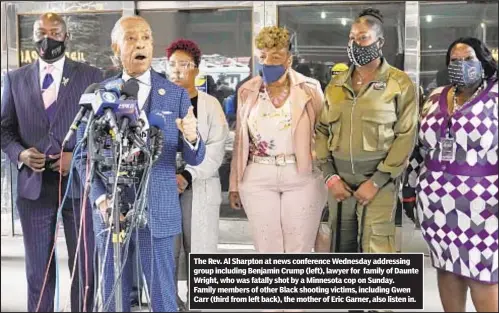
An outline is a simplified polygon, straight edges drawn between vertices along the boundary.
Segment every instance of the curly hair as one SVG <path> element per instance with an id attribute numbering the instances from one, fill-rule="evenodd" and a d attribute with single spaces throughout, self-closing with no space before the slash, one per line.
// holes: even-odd
<path id="1" fill-rule="evenodd" d="M 201 51 L 199 47 L 194 41 L 186 39 L 178 39 L 170 44 L 166 50 L 167 56 L 169 58 L 172 56 L 175 51 L 180 50 L 190 54 L 193 59 L 195 65 L 198 67 L 200 63 L 201 59 Z"/>
<path id="2" fill-rule="evenodd" d="M 291 44 L 290 35 L 287 29 L 282 27 L 274 26 L 269 26 L 262 28 L 258 34 L 255 39 L 256 47 L 259 49 L 263 49 L 267 48 L 269 49 L 276 48 L 280 49 L 284 48 L 288 48 L 288 50 L 291 50 Z"/>

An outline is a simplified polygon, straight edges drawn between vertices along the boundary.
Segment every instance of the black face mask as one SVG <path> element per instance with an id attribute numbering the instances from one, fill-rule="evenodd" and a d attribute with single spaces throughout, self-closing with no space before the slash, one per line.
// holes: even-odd
<path id="1" fill-rule="evenodd" d="M 362 46 L 358 45 L 354 40 L 347 46 L 347 53 L 350 61 L 357 66 L 361 66 L 365 65 L 382 56 L 381 49 L 377 45 L 377 41 L 368 46 Z"/>
<path id="2" fill-rule="evenodd" d="M 66 45 L 64 41 L 58 41 L 47 37 L 35 43 L 36 50 L 40 58 L 45 61 L 49 63 L 58 59 L 64 54 Z"/>

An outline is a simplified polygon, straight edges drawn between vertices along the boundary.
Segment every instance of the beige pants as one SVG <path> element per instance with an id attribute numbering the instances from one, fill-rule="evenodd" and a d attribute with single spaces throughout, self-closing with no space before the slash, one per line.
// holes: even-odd
<path id="1" fill-rule="evenodd" d="M 327 189 L 319 173 L 298 174 L 295 163 L 284 166 L 280 166 L 250 163 L 247 167 L 242 181 L 239 186 L 239 192 L 244 209 L 248 217 L 251 230 L 256 250 L 262 253 L 280 253 L 285 252 L 290 253 L 311 252 L 314 246 L 322 211 L 325 205 L 327 197 Z"/>

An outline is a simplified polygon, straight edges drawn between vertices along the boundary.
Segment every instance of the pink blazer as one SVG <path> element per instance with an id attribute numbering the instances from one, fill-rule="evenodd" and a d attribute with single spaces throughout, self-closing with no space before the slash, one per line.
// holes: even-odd
<path id="1" fill-rule="evenodd" d="M 293 70 L 289 70 L 290 80 L 290 93 L 289 97 L 292 108 L 292 122 L 293 144 L 297 161 L 297 168 L 300 173 L 312 172 L 312 161 L 315 156 L 314 149 L 314 139 L 316 118 L 320 113 L 322 109 L 324 101 L 324 96 L 320 84 L 317 80 L 305 76 Z M 258 98 L 260 88 L 263 82 L 261 76 L 257 76 L 244 83 L 238 90 L 238 97 L 237 118 L 235 136 L 231 166 L 229 191 L 233 191 L 238 192 L 238 186 L 243 177 L 248 161 L 250 140 L 247 122 L 250 111 L 256 103 Z"/>

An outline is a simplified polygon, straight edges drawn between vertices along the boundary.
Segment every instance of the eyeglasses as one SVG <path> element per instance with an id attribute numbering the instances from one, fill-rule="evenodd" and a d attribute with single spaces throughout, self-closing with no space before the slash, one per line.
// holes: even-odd
<path id="1" fill-rule="evenodd" d="M 174 61 L 170 61 L 166 63 L 167 67 L 167 70 L 171 71 L 175 69 L 178 69 L 183 71 L 194 68 L 197 66 L 192 62 L 190 61 L 177 61 L 179 62 Z"/>

